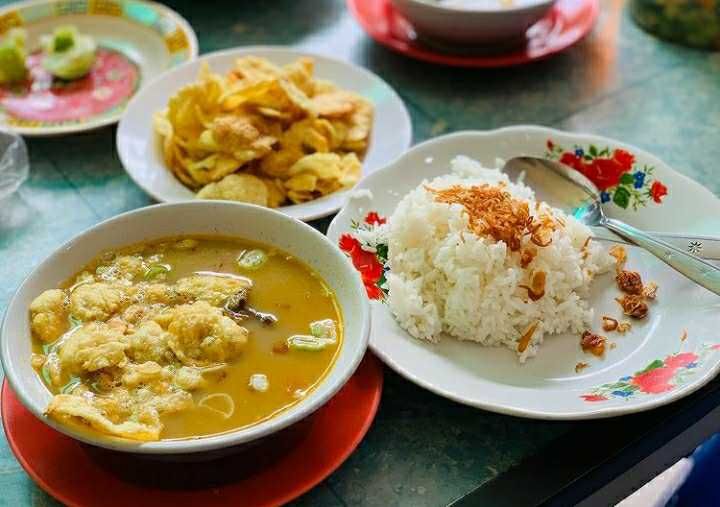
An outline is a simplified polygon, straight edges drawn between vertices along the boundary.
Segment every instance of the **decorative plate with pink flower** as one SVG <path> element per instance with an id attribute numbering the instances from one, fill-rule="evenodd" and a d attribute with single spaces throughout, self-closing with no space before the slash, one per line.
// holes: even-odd
<path id="1" fill-rule="evenodd" d="M 450 161 L 460 153 L 478 160 L 487 167 L 498 167 L 497 160 L 522 155 L 549 157 L 570 165 L 593 181 L 602 190 L 605 213 L 651 231 L 719 235 L 715 217 L 720 216 L 720 201 L 702 185 L 683 176 L 657 158 L 633 146 L 597 136 L 564 132 L 542 127 L 520 126 L 484 132 L 459 132 L 418 144 L 398 160 L 364 179 L 328 229 L 328 236 L 335 241 L 357 270 L 372 303 L 373 321 L 370 344 L 375 353 L 402 375 L 433 392 L 462 403 L 502 413 L 545 419 L 586 419 L 612 416 L 655 408 L 691 393 L 712 379 L 720 369 L 720 298 L 693 284 L 641 249 L 628 247 L 628 269 L 640 271 L 644 280 L 658 283 L 658 295 L 647 318 L 635 322 L 627 334 L 604 333 L 612 344 L 601 359 L 583 352 L 577 335 L 547 336 L 537 356 L 520 365 L 511 351 L 443 338 L 437 345 L 414 339 L 399 326 L 384 301 L 388 290 L 384 282 L 389 269 L 387 240 L 375 230 L 389 219 L 401 198 L 426 179 L 448 173 Z M 618 315 L 618 289 L 611 274 L 596 279 L 589 298 L 595 311 L 593 329 L 600 331 L 602 315 Z"/>
<path id="2" fill-rule="evenodd" d="M 668 193 L 668 188 L 654 176 L 654 165 L 636 163 L 636 156 L 626 149 L 618 148 L 611 149 L 608 145 L 600 148 L 593 144 L 585 145 L 575 145 L 569 150 L 556 143 L 551 137 L 546 142 L 546 158 L 552 159 L 574 168 L 593 182 L 600 191 L 601 202 L 613 204 L 623 209 L 645 207 L 650 202 L 662 204 L 663 199 Z"/>
<path id="3" fill-rule="evenodd" d="M 165 71 L 194 59 L 198 53 L 197 38 L 189 23 L 170 8 L 160 3 L 138 0 L 29 0 L 10 4 L 0 8 L 0 36 L 10 28 L 23 28 L 27 33 L 27 45 L 30 55 L 27 60 L 28 78 L 23 82 L 0 87 L 0 124 L 26 136 L 51 136 L 85 131 L 113 124 L 119 120 L 128 102 L 139 89 Z M 62 25 L 73 25 L 82 33 L 92 36 L 98 46 L 95 63 L 87 76 L 71 81 L 55 80 L 41 65 L 40 38 Z"/>

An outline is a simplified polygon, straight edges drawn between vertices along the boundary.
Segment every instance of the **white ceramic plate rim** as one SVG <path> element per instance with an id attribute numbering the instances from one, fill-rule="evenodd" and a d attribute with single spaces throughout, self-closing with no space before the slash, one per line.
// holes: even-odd
<path id="1" fill-rule="evenodd" d="M 123 115 L 124 109 L 111 116 L 73 125 L 64 125 L 48 127 L 41 127 L 3 126 L 20 135 L 28 137 L 49 137 L 84 132 L 94 130 L 117 123 Z M 152 5 L 157 10 L 163 12 L 164 16 L 172 20 L 185 32 L 188 41 L 189 63 L 198 57 L 198 42 L 196 34 L 190 24 L 179 14 L 164 4 L 147 0 L 136 0 L 136 1 Z M 0 9 L 0 17 L 10 11 L 32 6 L 53 3 L 53 0 L 27 0 L 10 4 Z M 140 87 L 135 94 L 139 93 L 148 84 L 140 82 Z"/>
<path id="2" fill-rule="evenodd" d="M 257 440 L 292 425 L 309 416 L 324 405 L 341 389 L 356 370 L 364 356 L 369 341 L 371 313 L 369 303 L 361 296 L 358 310 L 361 322 L 358 352 L 330 388 L 318 394 L 316 389 L 311 392 L 311 396 L 274 417 L 253 425 L 233 431 L 204 437 L 141 443 L 132 440 L 108 437 L 97 438 L 90 432 L 83 432 L 44 416 L 44 407 L 34 402 L 23 389 L 20 375 L 10 358 L 11 340 L 7 338 L 11 310 L 18 305 L 17 301 L 25 291 L 29 282 L 42 267 L 54 262 L 59 253 L 69 249 L 89 234 L 113 224 L 134 218 L 138 219 L 144 214 L 163 208 L 182 208 L 187 212 L 187 208 L 202 208 L 208 206 L 235 206 L 240 214 L 246 208 L 267 212 L 286 222 L 292 222 L 317 241 L 326 244 L 328 251 L 335 251 L 334 255 L 342 255 L 324 235 L 309 225 L 294 219 L 274 210 L 249 204 L 224 201 L 195 201 L 191 202 L 159 204 L 129 211 L 106 220 L 83 231 L 62 245 L 40 263 L 23 281 L 9 302 L 0 329 L 0 357 L 7 381 L 23 405 L 45 424 L 80 441 L 96 446 L 114 450 L 139 454 L 171 455 L 204 452 L 230 447 Z M 364 290 L 360 280 L 353 275 L 350 263 L 343 259 L 349 270 L 346 279 L 358 294 L 363 294 Z M 326 377 L 321 383 L 325 383 L 330 379 Z"/>
<path id="3" fill-rule="evenodd" d="M 460 403 L 498 413 L 522 417 L 549 420 L 579 420 L 604 418 L 645 411 L 668 404 L 698 390 L 712 380 L 720 371 L 720 359 L 715 359 L 715 364 L 683 386 L 679 386 L 671 391 L 623 406 L 610 406 L 578 411 L 547 411 L 523 408 L 521 404 L 488 402 L 476 399 L 469 399 L 451 390 L 445 389 L 424 378 L 417 367 L 411 369 L 402 365 L 373 340 L 371 335 L 370 349 L 395 371 L 409 380 L 434 393 Z M 522 133 L 543 134 L 549 137 L 575 137 L 579 143 L 592 143 L 624 148 L 642 157 L 672 173 L 681 184 L 684 192 L 692 191 L 693 195 L 700 196 L 704 201 L 713 203 L 720 214 L 720 200 L 714 194 L 694 180 L 674 170 L 658 158 L 635 146 L 602 136 L 564 131 L 547 127 L 531 125 L 518 125 L 485 131 L 460 131 L 425 141 L 417 145 L 389 165 L 362 180 L 355 189 L 363 189 L 369 187 L 374 178 L 395 170 L 414 153 L 444 142 L 460 138 L 489 137 L 512 133 Z M 328 237 L 336 244 L 341 233 L 346 232 L 340 224 L 350 207 L 349 203 L 335 216 L 328 229 Z M 376 322 L 373 333 L 380 331 Z M 373 306 L 385 303 L 371 302 Z M 408 335 L 407 340 L 414 339 Z"/>
<path id="4" fill-rule="evenodd" d="M 133 167 L 133 162 L 129 158 L 125 130 L 133 128 L 128 119 L 128 115 L 154 86 L 174 73 L 190 66 L 197 66 L 208 60 L 225 58 L 234 55 L 241 56 L 262 53 L 291 55 L 295 58 L 307 56 L 319 61 L 323 60 L 335 65 L 347 67 L 369 80 L 374 81 L 384 87 L 395 104 L 400 115 L 398 119 L 402 126 L 401 130 L 391 133 L 397 140 L 397 152 L 383 155 L 385 159 L 384 164 L 388 163 L 408 149 L 412 141 L 412 121 L 404 102 L 395 90 L 379 76 L 368 70 L 352 63 L 321 54 L 284 46 L 258 45 L 232 48 L 204 54 L 196 60 L 187 62 L 158 76 L 134 96 L 128 104 L 118 126 L 116 137 L 117 152 L 123 166 L 130 177 L 137 185 L 158 202 L 177 202 L 193 199 L 191 190 L 187 189 L 189 197 L 185 199 L 160 191 L 145 181 L 141 176 L 141 171 Z M 341 208 L 351 190 L 343 190 L 306 203 L 280 207 L 278 210 L 302 221 L 310 221 L 330 215 Z M 366 176 L 376 171 L 380 166 L 369 166 L 366 162 L 374 148 L 371 142 L 363 164 L 363 174 Z M 372 133 L 378 131 L 378 109 L 376 104 Z M 152 113 L 148 113 L 147 121 L 152 123 Z M 147 167 L 144 170 L 153 170 L 161 168 Z M 168 97 L 176 91 L 177 87 L 168 93 Z M 149 161 L 143 160 L 144 165 L 151 166 Z M 161 170 L 169 171 L 164 165 Z M 154 138 L 149 142 L 156 142 Z"/>

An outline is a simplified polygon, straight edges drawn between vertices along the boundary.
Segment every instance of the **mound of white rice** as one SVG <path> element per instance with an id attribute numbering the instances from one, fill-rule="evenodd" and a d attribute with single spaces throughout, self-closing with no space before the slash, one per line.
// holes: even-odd
<path id="1" fill-rule="evenodd" d="M 551 245 L 537 249 L 537 256 L 525 270 L 520 266 L 520 253 L 510 251 L 504 242 L 470 232 L 467 212 L 462 205 L 436 202 L 426 185 L 436 190 L 459 184 L 465 186 L 505 183 L 507 191 L 516 199 L 528 201 L 531 215 L 537 214 L 533 191 L 521 183 L 512 183 L 500 170 L 483 168 L 479 163 L 461 155 L 452 162 L 451 174 L 424 182 L 402 199 L 382 232 L 387 239 L 389 271 L 387 275 L 388 304 L 401 326 L 416 338 L 437 342 L 443 333 L 457 339 L 474 341 L 487 346 L 505 346 L 517 352 L 521 362 L 535 354 L 545 335 L 567 332 L 580 333 L 587 328 L 592 316 L 592 310 L 585 299 L 591 282 L 596 275 L 609 269 L 615 261 L 597 242 L 592 241 L 583 249 L 591 233 L 589 229 L 561 211 L 544 205 L 540 209 L 546 214 L 551 214 L 566 225 L 554 230 Z M 545 295 L 536 301 L 528 300 L 528 291 L 519 285 L 530 285 L 531 272 L 540 270 L 546 272 Z M 527 347 L 522 351 L 518 350 L 520 337 L 535 321 L 539 323 Z M 527 236 L 522 239 L 522 246 L 527 246 L 531 239 Z"/>

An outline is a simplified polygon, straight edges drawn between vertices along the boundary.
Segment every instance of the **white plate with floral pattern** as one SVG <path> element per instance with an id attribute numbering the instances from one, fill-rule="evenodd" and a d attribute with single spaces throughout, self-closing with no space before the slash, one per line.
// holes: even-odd
<path id="1" fill-rule="evenodd" d="M 716 235 L 720 232 L 712 219 L 720 214 L 720 200 L 700 184 L 676 172 L 659 159 L 632 146 L 599 136 L 570 133 L 542 127 L 518 126 L 483 132 L 458 132 L 417 145 L 398 160 L 361 181 L 354 194 L 331 224 L 327 235 L 353 257 L 352 261 L 361 272 L 372 303 L 372 327 L 370 347 L 392 368 L 415 383 L 451 400 L 500 413 L 544 419 L 585 419 L 605 417 L 641 411 L 663 405 L 691 393 L 710 381 L 720 369 L 720 298 L 682 277 L 657 259 L 638 248 L 628 247 L 628 269 L 638 270 L 645 280 L 658 283 L 658 296 L 645 320 L 635 322 L 627 334 L 605 333 L 613 344 L 602 359 L 582 352 L 577 334 L 547 336 L 537 356 L 520 365 L 513 351 L 445 338 L 436 345 L 414 339 L 398 325 L 389 309 L 382 301 L 384 259 L 373 254 L 358 254 L 352 230 L 391 215 L 401 198 L 425 179 L 448 173 L 450 160 L 461 153 L 494 168 L 497 160 L 521 155 L 542 156 L 560 160 L 582 170 L 602 189 L 605 213 L 647 230 Z M 613 276 L 607 273 L 594 281 L 589 299 L 596 313 L 591 328 L 601 330 L 601 315 L 619 315 L 618 292 Z M 589 366 L 576 373 L 576 365 L 582 362 Z"/>

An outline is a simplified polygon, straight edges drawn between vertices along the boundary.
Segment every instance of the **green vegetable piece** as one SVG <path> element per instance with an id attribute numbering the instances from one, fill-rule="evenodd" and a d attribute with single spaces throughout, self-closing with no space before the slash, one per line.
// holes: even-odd
<path id="1" fill-rule="evenodd" d="M 60 390 L 62 394 L 71 394 L 74 389 L 79 385 L 81 384 L 81 379 L 76 377 L 73 377 L 68 383 L 63 386 Z"/>
<path id="2" fill-rule="evenodd" d="M 144 275 L 144 280 L 151 280 L 160 276 L 165 275 L 170 272 L 172 268 L 169 264 L 151 264 L 147 270 Z"/>
<path id="3" fill-rule="evenodd" d="M 252 249 L 254 250 L 244 251 L 237 259 L 238 266 L 242 269 L 251 270 L 255 270 L 261 267 L 268 260 L 268 256 L 264 251 L 257 249 Z"/>
<path id="4" fill-rule="evenodd" d="M 312 322 L 310 325 L 310 331 L 312 336 L 328 340 L 334 343 L 336 340 L 336 329 L 335 322 L 331 319 L 325 319 L 318 321 Z"/>
<path id="5" fill-rule="evenodd" d="M 44 381 L 47 386 L 51 387 L 53 384 L 51 379 L 49 370 L 46 365 L 43 365 L 41 369 L 41 374 Z"/>
<path id="6" fill-rule="evenodd" d="M 87 74 L 90 70 L 95 61 L 96 43 L 90 36 L 79 34 L 76 27 L 68 25 L 56 28 L 51 36 L 45 36 L 41 39 L 45 55 L 42 66 L 56 77 L 67 80 L 77 79 Z"/>
<path id="7" fill-rule="evenodd" d="M 308 335 L 294 335 L 287 339 L 287 344 L 289 348 L 293 350 L 314 351 L 319 351 L 324 349 L 333 343 L 332 341 L 326 339 Z"/>
<path id="8" fill-rule="evenodd" d="M 15 29 L 9 31 L 8 35 L 0 45 L 0 84 L 8 84 L 24 80 L 27 74 L 26 63 L 25 65 L 26 53 L 25 43 L 26 39 L 26 32 L 22 29 Z"/>
<path id="9" fill-rule="evenodd" d="M 71 48 L 75 43 L 75 37 L 73 31 L 66 27 L 56 30 L 54 35 L 53 44 L 53 50 L 56 52 L 63 52 Z"/>
<path id="10" fill-rule="evenodd" d="M 82 321 L 72 315 L 69 315 L 69 318 L 68 318 L 70 326 L 71 329 L 75 328 L 81 325 L 82 325 Z"/>

